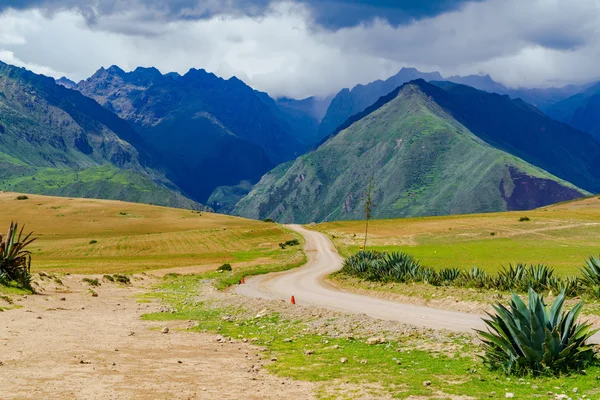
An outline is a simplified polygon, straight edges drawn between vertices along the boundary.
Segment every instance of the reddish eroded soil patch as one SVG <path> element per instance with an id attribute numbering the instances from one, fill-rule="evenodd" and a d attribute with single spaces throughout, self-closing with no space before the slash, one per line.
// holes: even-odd
<path id="1" fill-rule="evenodd" d="M 0 313 L 0 399 L 287 399 L 312 399 L 314 388 L 313 384 L 274 377 L 260 367 L 267 363 L 259 348 L 240 342 L 217 342 L 217 336 L 180 330 L 182 321 L 165 323 L 141 321 L 141 314 L 159 311 L 161 304 L 136 302 L 134 296 L 147 290 L 153 280 L 147 277 L 129 287 L 103 282 L 102 286 L 93 288 L 99 297 L 92 297 L 88 286 L 80 281 L 84 276 L 72 276 L 62 278 L 64 286 L 46 282 L 44 294 L 32 295 L 15 302 L 21 307 Z M 169 333 L 161 333 L 163 327 L 170 327 Z"/>

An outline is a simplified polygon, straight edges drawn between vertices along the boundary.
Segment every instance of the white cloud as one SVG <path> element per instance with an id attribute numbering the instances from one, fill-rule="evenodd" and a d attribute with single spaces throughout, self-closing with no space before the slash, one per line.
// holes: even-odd
<path id="1" fill-rule="evenodd" d="M 116 64 L 127 70 L 141 66 L 155 66 L 164 72 L 173 71 L 184 73 L 190 68 L 204 68 L 226 78 L 235 75 L 257 89 L 266 91 L 275 96 L 284 95 L 296 97 L 331 94 L 342 88 L 390 76 L 402 66 L 414 66 L 426 71 L 438 70 L 444 74 L 490 73 L 494 79 L 511 86 L 542 86 L 598 79 L 597 63 L 600 58 L 600 2 L 596 0 L 561 1 L 557 0 L 489 0 L 482 3 L 470 3 L 458 10 L 398 27 L 380 21 L 335 31 L 325 30 L 316 26 L 308 8 L 294 3 L 277 3 L 262 18 L 237 15 L 215 17 L 202 20 L 176 20 L 162 21 L 147 17 L 154 11 L 142 8 L 122 11 L 100 18 L 91 26 L 76 12 L 60 11 L 48 16 L 36 11 L 8 11 L 0 16 L 0 59 L 55 76 L 66 74 L 73 79 L 84 79 L 100 67 Z"/>

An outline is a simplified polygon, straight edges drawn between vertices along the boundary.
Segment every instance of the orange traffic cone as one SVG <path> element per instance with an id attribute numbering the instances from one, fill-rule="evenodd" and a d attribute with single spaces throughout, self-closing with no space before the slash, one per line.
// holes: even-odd
<path id="1" fill-rule="evenodd" d="M 242 277 L 240 283 L 241 284 L 245 284 L 245 280 L 244 277 Z"/>
<path id="2" fill-rule="evenodd" d="M 295 298 L 292 294 L 291 299 L 291 304 L 296 304 L 295 299 Z"/>

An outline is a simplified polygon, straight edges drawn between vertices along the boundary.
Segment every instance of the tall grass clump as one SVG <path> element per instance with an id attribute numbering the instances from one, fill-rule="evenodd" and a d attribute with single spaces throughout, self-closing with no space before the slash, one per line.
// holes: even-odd
<path id="1" fill-rule="evenodd" d="M 17 223 L 11 222 L 7 234 L 4 236 L 0 233 L 0 283 L 8 284 L 14 282 L 19 286 L 24 288 L 31 289 L 31 276 L 30 272 L 31 258 L 31 252 L 25 249 L 30 244 L 36 239 L 31 237 L 32 233 L 27 234 L 23 236 L 23 226 L 19 231 Z"/>
<path id="2" fill-rule="evenodd" d="M 528 294 L 528 306 L 514 292 L 509 308 L 501 304 L 494 305 L 495 315 L 488 313 L 489 319 L 483 319 L 489 330 L 477 332 L 482 340 L 485 353 L 482 357 L 484 363 L 494 370 L 501 370 L 510 375 L 557 375 L 563 373 L 578 372 L 597 359 L 593 347 L 588 341 L 595 332 L 589 323 L 581 323 L 577 321 L 583 305 L 581 302 L 567 312 L 562 311 L 566 292 L 560 292 L 551 307 L 546 306 L 541 296 L 530 287 Z"/>

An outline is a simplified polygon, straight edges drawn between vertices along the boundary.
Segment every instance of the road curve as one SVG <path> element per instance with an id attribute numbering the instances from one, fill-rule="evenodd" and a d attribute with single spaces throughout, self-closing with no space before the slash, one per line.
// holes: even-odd
<path id="1" fill-rule="evenodd" d="M 309 260 L 304 266 L 289 271 L 259 276 L 246 280 L 246 284 L 237 286 L 235 292 L 249 297 L 271 299 L 283 299 L 289 301 L 293 294 L 296 304 L 322 307 L 347 313 L 362 314 L 385 320 L 391 320 L 425 328 L 440 329 L 462 332 L 470 332 L 474 329 L 482 329 L 484 325 L 480 315 L 449 311 L 379 299 L 348 292 L 335 287 L 324 280 L 328 275 L 341 268 L 343 260 L 327 236 L 319 232 L 308 230 L 298 225 L 287 225 L 288 228 L 302 234 L 306 240 L 305 251 Z"/>

